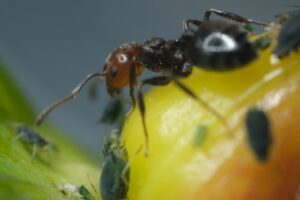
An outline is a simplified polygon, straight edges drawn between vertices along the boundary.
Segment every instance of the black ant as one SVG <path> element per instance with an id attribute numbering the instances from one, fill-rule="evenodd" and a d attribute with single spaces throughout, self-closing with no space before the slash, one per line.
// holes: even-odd
<path id="1" fill-rule="evenodd" d="M 225 119 L 215 110 L 181 83 L 177 78 L 186 77 L 190 75 L 192 71 L 193 65 L 208 70 L 218 71 L 231 70 L 241 66 L 253 60 L 256 56 L 256 52 L 249 41 L 245 32 L 240 30 L 237 26 L 226 21 L 214 20 L 209 20 L 210 15 L 213 13 L 225 18 L 244 24 L 254 24 L 262 26 L 269 26 L 266 24 L 242 17 L 233 13 L 214 9 L 210 9 L 205 12 L 203 21 L 189 19 L 184 21 L 184 33 L 178 40 L 166 40 L 162 38 L 150 38 L 141 44 L 135 42 L 131 42 L 123 44 L 112 52 L 107 59 L 102 73 L 97 73 L 89 75 L 72 91 L 71 95 L 58 101 L 43 111 L 38 117 L 36 121 L 36 126 L 39 126 L 48 114 L 54 109 L 60 105 L 72 99 L 75 99 L 82 88 L 91 79 L 97 77 L 105 77 L 106 79 L 108 93 L 113 97 L 115 93 L 119 93 L 123 87 L 129 85 L 130 91 L 130 95 L 133 105 L 129 113 L 135 108 L 136 102 L 134 94 L 134 89 L 137 85 L 137 78 L 143 71 L 146 68 L 154 72 L 164 73 L 163 75 L 150 78 L 143 80 L 138 86 L 138 103 L 141 114 L 145 137 L 145 155 L 148 155 L 148 134 L 145 122 L 145 108 L 142 91 L 142 87 L 147 84 L 163 86 L 168 84 L 172 81 L 188 94 L 195 99 L 222 122 L 228 133 L 230 133 L 230 129 Z M 190 23 L 198 27 L 196 31 L 192 30 Z"/>

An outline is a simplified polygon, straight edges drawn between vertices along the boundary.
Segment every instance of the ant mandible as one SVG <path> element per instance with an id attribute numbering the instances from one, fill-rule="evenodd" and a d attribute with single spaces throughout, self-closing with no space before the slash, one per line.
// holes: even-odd
<path id="1" fill-rule="evenodd" d="M 190 96 L 196 100 L 219 120 L 224 126 L 229 134 L 232 133 L 226 121 L 215 109 L 210 106 L 181 83 L 178 78 L 186 77 L 191 74 L 193 65 L 208 70 L 218 71 L 231 70 L 248 63 L 256 57 L 256 52 L 248 40 L 245 32 L 240 30 L 237 26 L 226 21 L 214 20 L 209 20 L 210 15 L 213 13 L 220 16 L 240 23 L 249 24 L 254 24 L 262 26 L 269 26 L 266 24 L 242 17 L 233 13 L 214 9 L 210 9 L 205 12 L 203 21 L 189 19 L 184 21 L 184 33 L 178 40 L 166 40 L 162 38 L 149 38 L 142 44 L 131 42 L 123 44 L 112 52 L 107 59 L 102 73 L 97 73 L 89 75 L 73 89 L 71 95 L 58 101 L 45 109 L 37 118 L 35 125 L 39 126 L 50 112 L 62 104 L 72 99 L 75 99 L 85 84 L 91 79 L 95 77 L 106 77 L 107 92 L 113 97 L 115 93 L 119 93 L 125 85 L 129 85 L 130 91 L 130 96 L 133 104 L 129 113 L 135 108 L 136 102 L 134 94 L 134 89 L 137 85 L 137 78 L 143 71 L 146 68 L 154 72 L 159 72 L 167 75 L 157 76 L 143 80 L 138 86 L 138 103 L 142 119 L 145 137 L 145 155 L 148 155 L 149 142 L 145 119 L 145 106 L 142 92 L 142 88 L 145 84 L 162 86 L 168 84 L 172 81 Z M 190 28 L 191 23 L 199 28 L 195 32 Z M 221 60 L 216 62 L 213 60 Z M 202 41 L 203 37 L 206 40 Z"/>

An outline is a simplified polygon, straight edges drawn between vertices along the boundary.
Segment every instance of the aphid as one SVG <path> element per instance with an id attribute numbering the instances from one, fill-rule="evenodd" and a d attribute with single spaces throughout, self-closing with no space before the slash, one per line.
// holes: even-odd
<path id="1" fill-rule="evenodd" d="M 124 158 L 106 147 L 103 152 L 105 157 L 105 162 L 104 166 L 102 170 L 100 181 L 100 191 L 101 195 L 104 200 L 111 200 L 126 199 L 127 197 L 128 188 L 129 174 L 129 170 L 130 169 L 126 170 L 127 162 Z"/>
<path id="2" fill-rule="evenodd" d="M 253 45 L 255 49 L 265 50 L 266 49 L 270 46 L 271 42 L 271 38 L 269 36 L 265 35 L 265 36 L 260 37 L 253 42 Z"/>
<path id="3" fill-rule="evenodd" d="M 105 160 L 100 179 L 100 191 L 102 199 L 107 200 L 112 200 L 127 199 L 127 194 L 129 187 L 129 182 L 130 166 L 136 156 L 141 150 L 140 147 L 135 154 L 134 154 L 130 160 L 128 160 L 128 156 L 127 151 L 124 146 L 125 145 L 120 146 L 119 137 L 113 132 L 107 140 L 107 142 L 104 146 L 103 153 L 105 157 Z"/>
<path id="4" fill-rule="evenodd" d="M 31 145 L 33 145 L 33 149 L 32 158 L 34 158 L 38 149 L 43 147 L 49 144 L 49 142 L 45 139 L 38 133 L 30 128 L 24 125 L 19 125 L 17 129 L 17 137 L 15 137 L 15 139 L 19 138 L 23 141 Z"/>
<path id="5" fill-rule="evenodd" d="M 300 45 L 300 13 L 296 14 L 296 15 L 291 17 L 285 22 L 280 31 L 277 40 L 277 44 L 273 52 L 277 57 L 281 58 L 287 55 L 292 51 L 294 51 L 298 49 Z"/>
<path id="6" fill-rule="evenodd" d="M 268 151 L 272 143 L 272 139 L 271 134 L 269 121 L 267 116 L 265 112 L 256 108 L 251 108 L 248 112 L 246 116 L 246 120 L 245 122 L 248 135 L 249 144 L 255 153 L 256 156 L 259 161 L 263 162 L 267 160 L 268 156 Z"/>
<path id="7" fill-rule="evenodd" d="M 95 198 L 93 196 L 84 185 L 80 185 L 82 186 L 78 187 L 78 193 L 80 194 L 80 198 L 84 200 L 94 200 Z"/>
<path id="8" fill-rule="evenodd" d="M 219 71 L 231 70 L 239 67 L 251 61 L 256 57 L 256 53 L 251 44 L 248 40 L 245 32 L 242 31 L 235 25 L 225 21 L 215 20 L 208 20 L 212 12 L 218 15 L 240 23 L 267 26 L 266 24 L 241 17 L 241 16 L 228 12 L 211 9 L 205 12 L 204 21 L 192 20 L 188 20 L 184 21 L 184 29 L 185 33 L 177 40 L 166 40 L 162 38 L 150 38 L 141 44 L 135 42 L 131 42 L 123 44 L 112 52 L 107 59 L 102 73 L 97 73 L 87 76 L 72 92 L 70 96 L 60 100 L 44 110 L 38 117 L 36 121 L 36 126 L 40 125 L 46 116 L 54 109 L 58 106 L 76 97 L 85 84 L 91 79 L 95 77 L 106 77 L 107 92 L 113 97 L 115 93 L 119 93 L 125 86 L 129 85 L 132 104 L 132 108 L 129 112 L 134 109 L 136 102 L 134 90 L 137 85 L 137 78 L 143 71 L 146 68 L 154 72 L 162 73 L 163 75 L 150 78 L 141 81 L 138 86 L 138 103 L 141 114 L 145 137 L 145 155 L 148 155 L 149 140 L 145 120 L 145 108 L 142 90 L 143 85 L 154 85 L 161 86 L 169 84 L 172 80 L 184 91 L 196 100 L 210 112 L 217 117 L 226 129 L 227 134 L 231 132 L 226 120 L 214 109 L 181 83 L 178 78 L 190 76 L 194 64 L 206 70 Z M 199 28 L 195 32 L 190 28 L 189 24 L 193 24 Z"/>
<path id="9" fill-rule="evenodd" d="M 123 124 L 125 112 L 125 107 L 124 103 L 121 98 L 118 98 L 111 100 L 106 106 L 102 115 L 99 121 L 99 123 L 112 124 L 117 123 L 119 127 L 120 126 Z"/>
<path id="10" fill-rule="evenodd" d="M 202 126 L 204 125 L 200 126 L 199 126 L 196 131 L 194 143 L 195 146 L 198 147 L 202 146 L 207 136 L 207 131 L 208 133 L 207 126 Z"/>

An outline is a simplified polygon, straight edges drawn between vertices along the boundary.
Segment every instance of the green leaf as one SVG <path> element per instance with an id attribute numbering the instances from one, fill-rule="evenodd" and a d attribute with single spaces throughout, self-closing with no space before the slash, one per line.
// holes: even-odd
<path id="1" fill-rule="evenodd" d="M 66 138 L 62 132 L 52 127 L 45 125 L 41 128 L 37 130 L 50 144 L 38 150 L 36 156 L 32 159 L 33 146 L 25 142 L 20 139 L 16 139 L 18 123 L 21 122 L 26 125 L 34 123 L 34 113 L 30 105 L 16 85 L 16 81 L 10 78 L 9 74 L 0 62 L 0 199 L 79 199 L 76 195 L 71 193 L 67 194 L 63 191 L 61 186 L 68 186 L 73 185 L 75 189 L 84 184 L 90 191 L 93 183 L 93 185 L 98 185 L 100 173 L 100 164 L 96 162 L 91 156 L 70 138 Z"/>

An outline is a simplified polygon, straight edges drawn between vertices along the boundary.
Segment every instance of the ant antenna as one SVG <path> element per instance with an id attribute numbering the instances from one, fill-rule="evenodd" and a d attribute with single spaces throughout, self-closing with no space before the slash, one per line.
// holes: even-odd
<path id="1" fill-rule="evenodd" d="M 35 122 L 35 126 L 38 127 L 44 120 L 54 109 L 63 104 L 73 99 L 75 99 L 85 84 L 91 79 L 95 77 L 99 77 L 100 76 L 102 77 L 106 75 L 106 73 L 95 73 L 89 75 L 73 89 L 71 95 L 56 102 L 50 106 L 48 107 L 43 111 L 39 114 Z"/>

